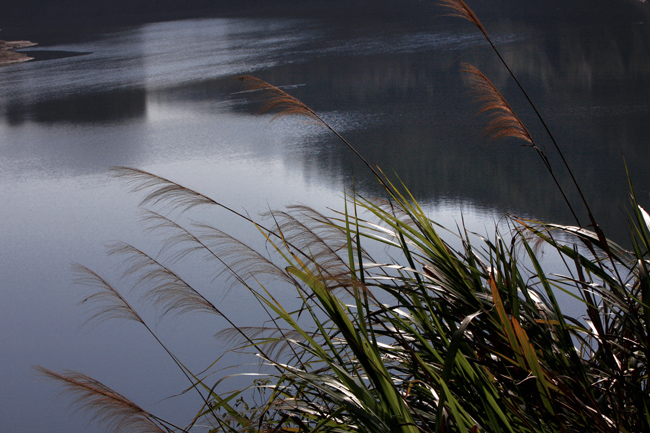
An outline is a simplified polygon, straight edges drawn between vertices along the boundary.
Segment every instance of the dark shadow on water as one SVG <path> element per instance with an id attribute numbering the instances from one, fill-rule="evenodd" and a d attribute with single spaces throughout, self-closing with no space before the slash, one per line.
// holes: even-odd
<path id="1" fill-rule="evenodd" d="M 143 118 L 146 114 L 146 91 L 141 88 L 117 90 L 108 93 L 86 94 L 25 105 L 16 102 L 7 106 L 4 115 L 10 125 L 16 126 L 28 121 L 49 124 L 60 123 L 79 124 L 106 123 Z"/>
<path id="2" fill-rule="evenodd" d="M 86 55 L 92 54 L 92 52 L 81 52 L 69 51 L 47 50 L 21 50 L 20 52 L 28 55 L 33 58 L 32 62 L 36 61 L 40 61 L 53 60 Z"/>

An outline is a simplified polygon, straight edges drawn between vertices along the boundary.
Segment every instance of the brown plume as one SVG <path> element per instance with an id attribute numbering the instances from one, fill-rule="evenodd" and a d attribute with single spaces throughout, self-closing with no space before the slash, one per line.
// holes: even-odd
<path id="1" fill-rule="evenodd" d="M 276 113 L 273 120 L 286 115 L 299 115 L 306 116 L 320 123 L 325 123 L 315 112 L 300 100 L 290 95 L 278 87 L 258 78 L 251 76 L 242 76 L 237 78 L 244 83 L 250 91 L 263 91 L 269 95 L 265 98 L 265 102 L 262 108 L 262 112 L 275 111 Z"/>
<path id="2" fill-rule="evenodd" d="M 75 402 L 81 410 L 90 411 L 92 421 L 97 421 L 105 425 L 111 432 L 119 432 L 166 433 L 169 429 L 163 429 L 157 422 L 158 418 L 143 409 L 125 397 L 101 383 L 83 374 L 76 372 L 69 372 L 65 374 L 60 374 L 38 366 L 37 371 L 48 378 L 53 379 L 63 384 L 68 391 L 75 396 Z"/>
<path id="3" fill-rule="evenodd" d="M 487 113 L 490 118 L 485 133 L 493 139 L 497 139 L 509 137 L 519 138 L 527 142 L 532 148 L 536 146 L 528 130 L 514 112 L 508 103 L 501 94 L 486 76 L 477 68 L 464 62 L 462 70 L 469 78 L 471 87 L 477 95 L 478 101 L 483 103 L 478 113 Z"/>
<path id="4" fill-rule="evenodd" d="M 453 16 L 457 16 L 466 19 L 476 25 L 487 38 L 487 33 L 484 27 L 477 16 L 467 4 L 462 0 L 439 0 L 439 4 L 444 7 L 451 9 L 453 11 L 449 15 Z"/>
<path id="5" fill-rule="evenodd" d="M 242 76 L 237 78 L 246 84 L 250 91 L 263 91 L 267 94 L 266 101 L 262 108 L 262 112 L 271 111 L 278 111 L 272 120 L 288 115 L 301 115 L 311 119 L 330 130 L 334 134 L 368 167 L 387 191 L 392 193 L 392 190 L 378 171 L 358 150 L 335 129 L 318 115 L 315 111 L 298 99 L 290 95 L 283 90 L 261 79 L 251 76 Z"/>
<path id="6" fill-rule="evenodd" d="M 91 304 L 96 308 L 94 312 L 87 322 L 95 320 L 101 322 L 115 318 L 131 320 L 144 324 L 143 320 L 135 310 L 115 288 L 95 272 L 84 266 L 79 264 L 73 264 L 73 271 L 76 275 L 75 282 L 90 288 L 96 289 L 96 291 L 82 300 L 82 304 L 87 303 Z"/>
<path id="7" fill-rule="evenodd" d="M 143 251 L 127 243 L 117 242 L 109 247 L 109 255 L 117 254 L 125 257 L 124 263 L 129 265 L 125 271 L 125 276 L 136 276 L 136 286 L 144 286 L 146 291 L 142 297 L 160 309 L 163 316 L 170 313 L 182 314 L 201 311 L 222 316 L 218 308 L 176 273 L 154 258 Z"/>

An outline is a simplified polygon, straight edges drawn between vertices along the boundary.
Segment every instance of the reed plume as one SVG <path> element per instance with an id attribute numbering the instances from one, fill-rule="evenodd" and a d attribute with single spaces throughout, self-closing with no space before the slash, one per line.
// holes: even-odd
<path id="1" fill-rule="evenodd" d="M 510 137 L 521 139 L 528 143 L 531 146 L 537 148 L 528 130 L 502 95 L 485 75 L 477 67 L 463 62 L 461 70 L 469 77 L 471 87 L 477 96 L 477 100 L 483 104 L 478 113 L 484 113 L 488 114 L 490 118 L 486 132 L 493 140 Z"/>
<path id="2" fill-rule="evenodd" d="M 231 319 L 212 302 L 171 268 L 142 250 L 126 242 L 117 242 L 110 246 L 107 254 L 124 256 L 124 276 L 131 276 L 135 278 L 135 287 L 143 287 L 143 299 L 160 309 L 161 315 L 203 312 L 219 315 L 234 329 L 239 329 Z M 178 242 L 199 242 L 201 251 L 206 252 L 219 261 L 241 285 L 256 295 L 254 289 L 246 282 L 248 278 L 259 282 L 257 273 L 265 273 L 280 277 L 295 286 L 295 281 L 283 270 L 245 244 L 209 225 L 197 224 L 195 225 L 208 231 L 202 236 L 208 241 L 202 241 L 174 222 L 154 212 L 149 212 L 147 217 L 162 221 L 162 227 L 171 227 L 181 232 Z M 147 325 L 149 331 L 175 361 L 178 360 L 162 343 Z M 206 245 L 211 240 L 221 244 L 218 251 Z M 240 332 L 245 340 L 253 343 L 246 335 Z M 185 374 L 188 370 L 177 362 Z M 202 384 L 197 379 L 193 384 L 197 383 Z M 186 253 L 180 251 L 181 256 Z M 170 194 L 176 194 L 175 190 Z"/>
<path id="3" fill-rule="evenodd" d="M 438 0 L 438 4 L 453 11 L 451 15 L 466 19 L 474 24 L 482 33 L 492 49 L 513 80 L 535 114 L 552 143 L 571 179 L 571 181 L 579 195 L 582 203 L 588 215 L 590 223 L 599 239 L 600 243 L 605 245 L 606 253 L 611 254 L 607 249 L 607 240 L 603 232 L 595 218 L 580 186 L 562 150 L 546 122 L 529 95 L 499 51 L 484 27 L 476 15 L 466 3 L 462 0 Z M 552 171 L 546 155 L 543 156 L 544 163 L 552 176 L 571 212 L 578 226 L 583 226 L 573 208 L 569 203 L 564 192 Z"/>
<path id="4" fill-rule="evenodd" d="M 242 326 L 237 329 L 233 328 L 224 328 L 215 334 L 215 338 L 225 343 L 230 347 L 236 349 L 245 346 L 249 341 L 241 335 L 243 333 L 257 344 L 265 346 L 267 355 L 271 359 L 276 359 L 289 349 L 291 345 L 297 342 L 304 342 L 304 339 L 298 331 L 288 328 L 278 328 L 266 326 Z"/>
<path id="5" fill-rule="evenodd" d="M 351 277 L 350 265 L 346 261 L 349 245 L 345 232 L 337 224 L 334 220 L 307 206 L 299 205 L 289 207 L 288 211 L 270 211 L 265 215 L 273 218 L 279 231 L 283 233 L 284 238 L 293 245 L 297 245 L 303 250 L 309 252 L 309 260 L 311 271 L 320 275 L 327 283 L 330 289 L 339 288 L 362 288 L 359 283 Z M 354 255 L 361 255 L 363 259 L 371 260 L 370 256 L 362 249 L 351 248 Z"/>
<path id="6" fill-rule="evenodd" d="M 78 410 L 87 411 L 90 415 L 90 419 L 106 426 L 109 431 L 117 433 L 167 433 L 173 431 L 167 425 L 178 431 L 185 431 L 165 422 L 164 424 L 159 418 L 145 410 L 122 395 L 96 380 L 78 372 L 70 372 L 63 374 L 57 373 L 42 367 L 35 367 L 38 372 L 49 379 L 53 379 L 64 385 L 67 392 L 75 396 L 74 403 Z"/>
<path id="7" fill-rule="evenodd" d="M 171 261 L 175 262 L 191 254 L 197 254 L 209 261 L 216 261 L 221 265 L 221 269 L 215 274 L 215 279 L 227 272 L 226 278 L 234 283 L 245 285 L 252 280 L 258 281 L 262 275 L 267 275 L 289 283 L 293 282 L 282 269 L 267 257 L 263 255 L 245 243 L 209 224 L 195 222 L 191 224 L 192 232 L 169 218 L 150 210 L 145 210 L 145 216 L 143 220 L 151 224 L 150 231 L 164 234 L 165 240 L 160 252 L 161 255 L 168 252 L 171 256 Z"/>
<path id="8" fill-rule="evenodd" d="M 478 17 L 468 5 L 462 0 L 439 0 L 438 3 L 442 6 L 452 10 L 451 11 L 450 16 L 455 16 L 463 18 L 471 22 L 478 27 L 481 32 L 487 37 L 488 37 L 487 31 L 481 22 Z"/>
<path id="9" fill-rule="evenodd" d="M 133 275 L 137 279 L 136 286 L 144 285 L 149 288 L 145 291 L 145 298 L 152 302 L 153 306 L 160 307 L 163 315 L 174 312 L 180 314 L 200 311 L 223 316 L 220 310 L 211 302 L 189 284 L 179 275 L 163 264 L 143 251 L 127 243 L 119 242 L 112 245 L 109 251 L 109 255 L 117 254 L 125 256 L 124 263 L 128 265 L 124 273 L 127 276 Z"/>
<path id="10" fill-rule="evenodd" d="M 252 76 L 242 76 L 237 78 L 243 82 L 250 91 L 263 91 L 267 92 L 269 96 L 264 98 L 264 104 L 261 110 L 263 112 L 276 111 L 273 120 L 288 115 L 296 115 L 305 116 L 327 126 L 327 123 L 312 109 L 297 98 L 289 94 L 278 87 L 256 77 Z"/>
<path id="11" fill-rule="evenodd" d="M 266 112 L 272 110 L 278 110 L 273 119 L 287 115 L 301 115 L 316 121 L 329 130 L 343 143 L 367 166 L 389 194 L 394 192 L 389 185 L 384 179 L 379 170 L 371 165 L 369 161 L 346 139 L 335 129 L 312 109 L 297 98 L 289 94 L 278 87 L 258 78 L 251 76 L 242 76 L 237 78 L 244 83 L 251 91 L 264 91 L 268 93 L 267 101 L 263 106 L 261 111 Z"/>
<path id="12" fill-rule="evenodd" d="M 73 271 L 76 283 L 88 287 L 96 289 L 95 292 L 82 300 L 80 304 L 90 303 L 94 305 L 95 311 L 86 322 L 94 321 L 103 322 L 107 320 L 116 318 L 121 319 L 132 320 L 144 324 L 143 319 L 118 291 L 109 283 L 95 272 L 80 264 L 73 264 Z"/>
<path id="13" fill-rule="evenodd" d="M 487 77 L 477 67 L 463 62 L 462 70 L 469 78 L 471 86 L 477 96 L 477 100 L 483 103 L 477 114 L 486 113 L 490 118 L 485 133 L 493 140 L 510 137 L 520 139 L 524 141 L 537 152 L 577 223 L 580 225 L 580 221 L 570 201 L 556 176 L 548 158 L 544 150 L 537 146 L 528 130 L 503 96 Z"/>
<path id="14" fill-rule="evenodd" d="M 195 377 L 171 351 L 123 296 L 109 283 L 95 272 L 80 264 L 73 264 L 73 271 L 76 276 L 75 283 L 96 289 L 96 292 L 88 296 L 81 301 L 81 304 L 91 303 L 96 311 L 87 319 L 85 323 L 93 321 L 100 323 L 112 319 L 119 319 L 132 320 L 140 323 L 170 357 L 193 387 L 207 406 L 208 401 L 201 391 L 199 386 L 202 382 Z M 78 395 L 78 401 L 90 396 L 88 394 Z M 51 378 L 60 380 L 60 377 L 50 376 Z"/>
<path id="15" fill-rule="evenodd" d="M 186 211 L 194 207 L 204 205 L 220 205 L 212 199 L 194 190 L 182 186 L 163 177 L 152 174 L 143 170 L 129 167 L 112 167 L 111 171 L 114 177 L 126 180 L 127 184 L 131 186 L 131 192 L 150 191 L 144 197 L 139 205 L 143 206 L 148 204 L 159 205 L 163 204 L 176 209 Z"/>
<path id="16" fill-rule="evenodd" d="M 141 201 L 140 206 L 151 205 L 156 205 L 184 212 L 198 206 L 207 205 L 216 206 L 221 208 L 243 220 L 248 222 L 265 232 L 268 236 L 283 240 L 280 234 L 273 229 L 266 227 L 245 214 L 240 212 L 193 189 L 184 186 L 171 180 L 140 169 L 119 166 L 110 168 L 113 176 L 124 181 L 131 187 L 130 192 L 147 192 Z M 297 252 L 306 258 L 310 256 L 296 246 L 289 244 Z"/>

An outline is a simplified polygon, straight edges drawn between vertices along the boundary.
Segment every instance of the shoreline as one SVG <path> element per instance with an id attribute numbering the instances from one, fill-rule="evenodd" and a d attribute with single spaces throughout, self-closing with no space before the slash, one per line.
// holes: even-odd
<path id="1" fill-rule="evenodd" d="M 0 40 L 0 66 L 28 61 L 33 59 L 33 57 L 30 57 L 26 54 L 13 51 L 14 50 L 34 46 L 38 44 L 30 41 L 6 41 Z"/>

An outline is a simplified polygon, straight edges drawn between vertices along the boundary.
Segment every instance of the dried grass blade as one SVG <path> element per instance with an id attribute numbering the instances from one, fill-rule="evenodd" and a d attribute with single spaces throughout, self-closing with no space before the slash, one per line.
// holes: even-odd
<path id="1" fill-rule="evenodd" d="M 536 385 L 540 394 L 544 407 L 551 413 L 555 415 L 555 411 L 552 405 L 552 398 L 549 389 L 557 390 L 557 387 L 550 382 L 544 372 L 537 356 L 535 350 L 530 341 L 527 334 L 515 317 L 514 316 L 511 320 L 513 328 L 517 336 L 517 339 L 522 352 L 526 359 L 528 369 L 536 378 Z"/>
<path id="2" fill-rule="evenodd" d="M 523 368 L 525 368 L 525 362 L 520 350 L 520 349 L 512 323 L 506 312 L 497 284 L 493 276 L 490 276 L 489 283 L 494 305 L 498 315 L 501 329 L 506 337 L 516 359 L 517 364 Z"/>

